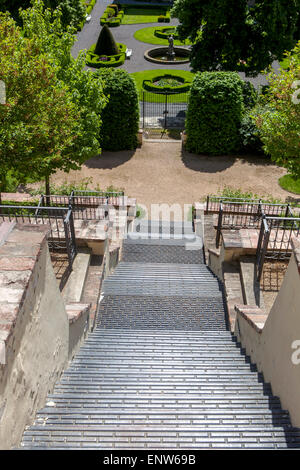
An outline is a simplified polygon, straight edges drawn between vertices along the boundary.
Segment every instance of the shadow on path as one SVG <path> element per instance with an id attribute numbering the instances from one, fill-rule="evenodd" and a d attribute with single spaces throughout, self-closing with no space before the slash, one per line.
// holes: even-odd
<path id="1" fill-rule="evenodd" d="M 135 155 L 136 150 L 128 150 L 124 151 L 119 151 L 115 152 L 105 151 L 100 155 L 93 157 L 85 162 L 85 166 L 89 168 L 102 169 L 112 169 L 121 165 L 125 163 L 131 159 Z"/>

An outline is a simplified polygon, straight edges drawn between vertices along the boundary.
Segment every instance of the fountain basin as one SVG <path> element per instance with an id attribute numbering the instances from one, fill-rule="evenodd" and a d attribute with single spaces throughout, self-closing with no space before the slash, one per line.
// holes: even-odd
<path id="1" fill-rule="evenodd" d="M 144 54 L 145 59 L 151 62 L 159 64 L 175 65 L 179 64 L 188 63 L 189 61 L 190 52 L 188 49 L 181 47 L 174 47 L 175 56 L 173 61 L 168 58 L 168 47 L 158 47 L 147 50 Z"/>

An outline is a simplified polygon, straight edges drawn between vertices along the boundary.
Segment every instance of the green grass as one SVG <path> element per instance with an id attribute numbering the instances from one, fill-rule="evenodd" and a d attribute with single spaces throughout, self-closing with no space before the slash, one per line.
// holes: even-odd
<path id="1" fill-rule="evenodd" d="M 145 8 L 126 7 L 124 16 L 122 20 L 122 24 L 128 24 L 151 23 L 158 23 L 158 16 L 166 14 L 167 9 L 161 8 L 154 9 L 154 8 L 149 9 Z"/>
<path id="2" fill-rule="evenodd" d="M 294 179 L 291 175 L 287 174 L 279 179 L 279 184 L 283 189 L 298 195 L 300 195 L 300 179 Z"/>
<path id="3" fill-rule="evenodd" d="M 154 77 L 158 75 L 163 75 L 165 74 L 179 76 L 186 79 L 188 81 L 192 82 L 194 75 L 192 72 L 182 70 L 166 69 L 156 69 L 154 70 L 149 70 L 137 72 L 131 74 L 135 81 L 139 92 L 140 99 L 142 99 L 142 93 L 143 89 L 142 85 L 144 80 L 150 80 Z M 164 102 L 165 98 L 157 94 L 153 94 L 148 91 L 146 96 L 148 102 Z M 172 102 L 182 102 L 182 96 L 181 94 L 177 96 L 172 94 Z"/>
<path id="4" fill-rule="evenodd" d="M 159 45 L 168 45 L 168 40 L 166 39 L 159 38 L 154 35 L 154 31 L 160 27 L 157 26 L 153 26 L 155 27 L 147 27 L 139 30 L 135 32 L 134 37 L 139 41 L 150 44 Z M 192 44 L 191 42 L 187 40 L 184 42 L 178 40 L 174 40 L 174 45 L 177 46 L 188 45 Z M 165 25 L 166 26 L 162 26 L 162 28 L 169 27 Z"/>

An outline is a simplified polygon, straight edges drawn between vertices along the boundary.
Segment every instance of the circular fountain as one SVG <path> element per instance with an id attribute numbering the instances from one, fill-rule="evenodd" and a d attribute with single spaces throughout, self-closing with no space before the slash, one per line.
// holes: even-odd
<path id="1" fill-rule="evenodd" d="M 175 65 L 179 64 L 188 63 L 189 59 L 190 51 L 183 47 L 174 47 L 174 42 L 172 34 L 168 39 L 169 43 L 169 47 L 159 47 L 150 49 L 146 51 L 144 55 L 145 59 L 151 62 L 159 64 Z"/>

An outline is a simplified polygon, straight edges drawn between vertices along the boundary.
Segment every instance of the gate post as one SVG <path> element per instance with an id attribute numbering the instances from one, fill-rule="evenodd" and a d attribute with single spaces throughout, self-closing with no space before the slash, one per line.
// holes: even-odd
<path id="1" fill-rule="evenodd" d="M 143 122 L 143 130 L 145 127 L 145 108 L 144 110 L 145 106 L 145 92 L 143 89 L 143 97 L 142 95 L 143 103 L 142 108 L 143 114 L 142 118 Z"/>

